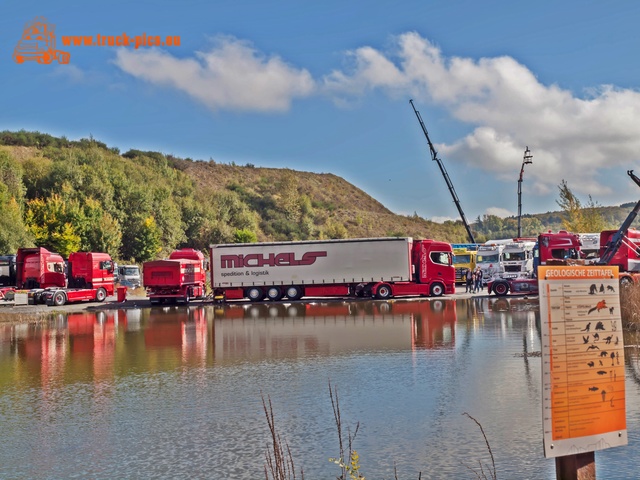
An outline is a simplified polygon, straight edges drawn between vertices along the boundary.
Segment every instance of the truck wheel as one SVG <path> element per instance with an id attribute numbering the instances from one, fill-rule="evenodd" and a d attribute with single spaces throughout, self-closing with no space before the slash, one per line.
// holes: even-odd
<path id="1" fill-rule="evenodd" d="M 291 300 L 296 300 L 300 299 L 303 295 L 303 292 L 302 287 L 298 286 L 288 286 L 286 290 L 286 296 Z"/>
<path id="2" fill-rule="evenodd" d="M 430 287 L 430 292 L 431 296 L 438 297 L 443 295 L 444 293 L 444 286 L 440 283 L 435 283 Z"/>
<path id="3" fill-rule="evenodd" d="M 102 302 L 106 299 L 107 295 L 107 293 L 105 289 L 103 288 L 99 288 L 96 293 L 96 298 L 95 296 L 96 301 L 101 302 Z"/>
<path id="4" fill-rule="evenodd" d="M 509 290 L 509 284 L 506 282 L 502 281 L 498 281 L 493 284 L 493 290 L 497 296 L 504 296 L 508 294 Z"/>
<path id="5" fill-rule="evenodd" d="M 245 295 L 249 300 L 254 301 L 260 301 L 264 299 L 264 293 L 261 288 L 257 287 L 251 287 L 246 290 Z"/>
<path id="6" fill-rule="evenodd" d="M 64 293 L 59 291 L 54 294 L 53 299 L 53 304 L 56 306 L 62 306 L 64 305 L 66 301 L 66 297 Z"/>
<path id="7" fill-rule="evenodd" d="M 282 297 L 282 292 L 280 288 L 278 287 L 272 286 L 267 289 L 267 298 L 271 301 L 279 301 Z"/>
<path id="8" fill-rule="evenodd" d="M 381 284 L 377 289 L 376 294 L 376 298 L 379 299 L 388 299 L 392 297 L 392 291 L 391 287 L 387 284 Z"/>

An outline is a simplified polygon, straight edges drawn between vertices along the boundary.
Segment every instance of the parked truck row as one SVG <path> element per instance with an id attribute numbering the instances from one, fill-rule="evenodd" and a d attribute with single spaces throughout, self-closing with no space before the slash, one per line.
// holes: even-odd
<path id="1" fill-rule="evenodd" d="M 383 299 L 406 296 L 438 296 L 455 293 L 455 283 L 461 281 L 465 269 L 479 266 L 490 294 L 537 293 L 536 267 L 552 261 L 572 260 L 619 266 L 621 283 L 638 283 L 640 279 L 640 231 L 629 227 L 640 210 L 639 202 L 619 229 L 600 232 L 597 242 L 594 234 L 576 234 L 565 231 L 541 233 L 537 238 L 517 238 L 491 241 L 480 245 L 454 245 L 434 240 L 418 240 L 408 237 L 376 238 L 210 245 L 208 259 L 202 252 L 188 248 L 174 251 L 167 259 L 144 262 L 142 266 L 142 282 L 152 304 L 189 301 L 207 298 L 207 271 L 210 271 L 211 294 L 217 300 L 281 301 L 312 297 L 350 296 Z M 58 254 L 39 247 L 19 249 L 16 255 L 0 256 L 0 287 L 29 290 L 29 302 L 55 305 L 90 300 L 101 302 L 114 292 L 114 284 L 120 275 L 130 274 L 131 286 L 139 286 L 141 278 L 136 266 L 128 265 L 117 267 L 107 253 L 75 252 L 66 261 Z M 599 256 L 593 261 L 594 247 L 597 243 Z M 640 181 L 630 170 L 629 174 L 640 187 Z"/>
<path id="2" fill-rule="evenodd" d="M 75 252 L 70 254 L 66 263 L 62 256 L 41 247 L 18 249 L 17 255 L 5 255 L 0 258 L 0 293 L 5 294 L 19 290 L 28 290 L 29 303 L 42 303 L 59 306 L 68 303 L 90 300 L 101 302 L 114 293 L 114 263 L 108 254 L 92 252 Z"/>

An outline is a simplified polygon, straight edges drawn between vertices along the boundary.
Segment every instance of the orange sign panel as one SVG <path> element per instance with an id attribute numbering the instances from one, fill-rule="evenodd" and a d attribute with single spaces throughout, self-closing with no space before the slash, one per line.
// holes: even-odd
<path id="1" fill-rule="evenodd" d="M 620 309 L 618 267 L 604 266 L 547 266 L 538 268 L 542 340 L 543 409 L 544 449 L 546 457 L 555 457 L 587 452 L 627 444 L 623 337 Z"/>

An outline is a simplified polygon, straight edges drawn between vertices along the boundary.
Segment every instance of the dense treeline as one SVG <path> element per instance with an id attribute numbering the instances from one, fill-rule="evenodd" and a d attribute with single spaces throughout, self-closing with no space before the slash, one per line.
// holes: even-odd
<path id="1" fill-rule="evenodd" d="M 65 256 L 76 250 L 106 251 L 119 260 L 140 262 L 165 256 L 174 249 L 185 246 L 204 249 L 211 243 L 221 243 L 330 238 L 396 236 L 439 239 L 455 243 L 468 241 L 462 222 L 434 223 L 419 217 L 395 215 L 363 192 L 336 175 L 295 172 L 291 170 L 258 168 L 250 164 L 244 166 L 218 164 L 214 161 L 195 161 L 155 152 L 132 150 L 122 153 L 92 138 L 73 141 L 37 132 L 5 132 L 0 132 L 0 207 L 4 213 L 0 218 L 0 253 L 14 252 L 21 246 L 44 246 Z M 479 240 L 516 236 L 517 219 L 483 216 L 472 226 Z M 535 215 L 522 218 L 523 234 L 532 235 L 557 225 L 542 222 Z"/>

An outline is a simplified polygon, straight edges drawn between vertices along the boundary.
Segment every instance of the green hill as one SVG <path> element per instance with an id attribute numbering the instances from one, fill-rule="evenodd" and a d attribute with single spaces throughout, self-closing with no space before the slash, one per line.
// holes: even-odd
<path id="1" fill-rule="evenodd" d="M 366 193 L 336 175 L 257 167 L 178 158 L 160 153 L 133 150 L 123 153 L 92 138 L 73 141 L 37 132 L 6 132 L 0 132 L 0 204 L 6 214 L 0 218 L 0 253 L 14 252 L 18 247 L 36 244 L 66 255 L 75 250 L 107 251 L 116 259 L 139 262 L 164 256 L 177 247 L 186 246 L 204 249 L 211 243 L 395 236 L 438 239 L 454 243 L 468 242 L 466 232 L 461 222 L 436 223 L 417 216 L 396 215 Z M 505 219 L 484 216 L 472 225 L 477 241 L 515 236 L 518 222 L 514 217 Z M 533 235 L 545 230 L 562 228 L 562 212 L 550 212 L 539 215 L 527 215 L 522 218 L 523 235 Z M 630 206 L 600 208 L 608 223 L 617 227 L 628 214 Z"/>

